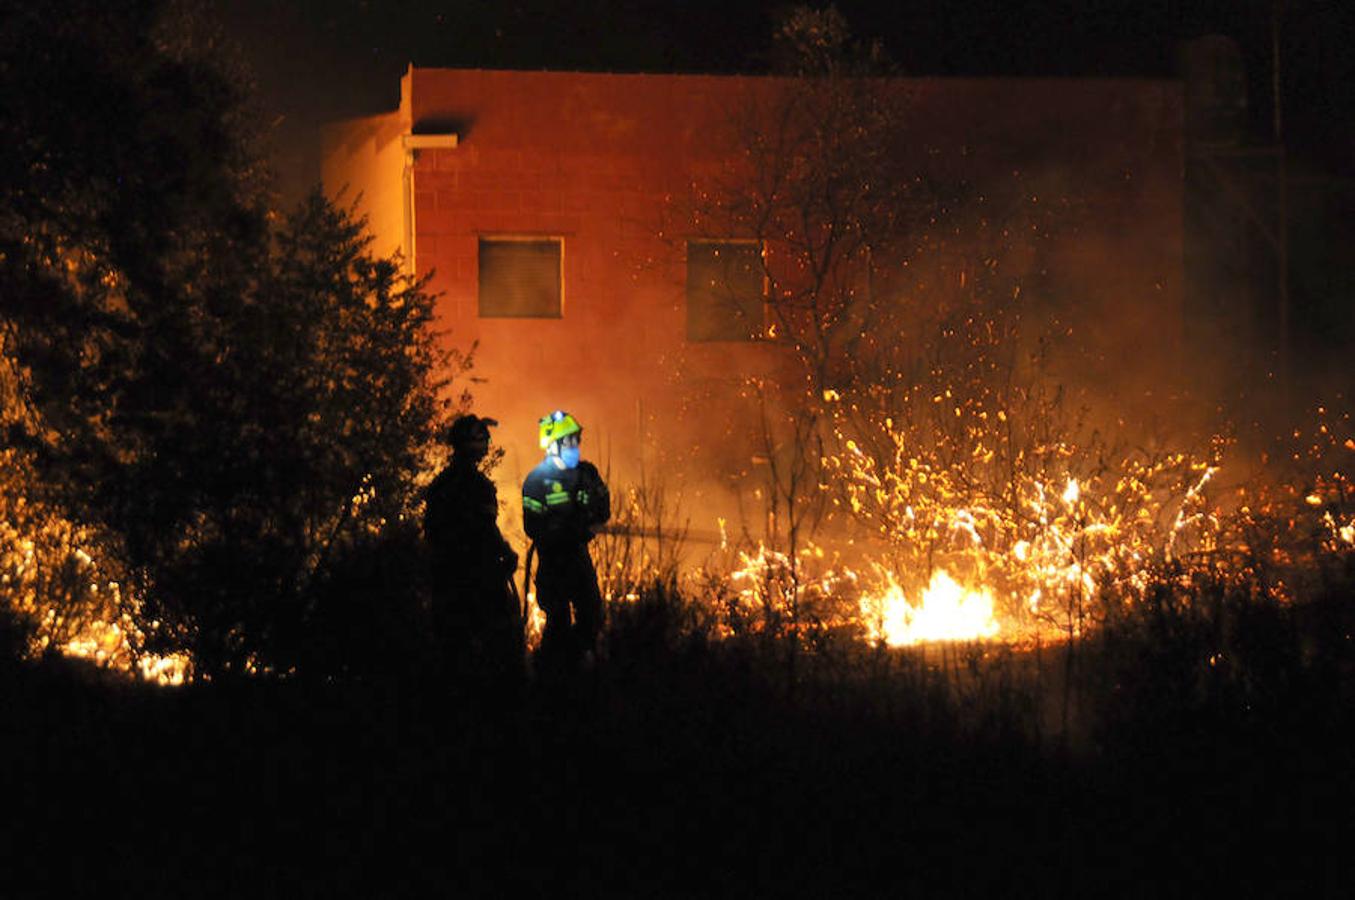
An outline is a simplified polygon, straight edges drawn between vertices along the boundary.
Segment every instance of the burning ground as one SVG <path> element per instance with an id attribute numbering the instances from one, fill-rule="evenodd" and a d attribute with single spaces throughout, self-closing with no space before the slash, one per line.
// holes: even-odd
<path id="1" fill-rule="evenodd" d="M 747 539 L 727 520 L 699 529 L 673 495 L 617 485 L 616 528 L 595 544 L 609 609 L 600 667 L 567 686 L 535 685 L 521 697 L 479 698 L 431 677 L 433 647 L 390 597 L 383 620 L 362 609 L 327 634 L 351 668 L 158 687 L 75 661 L 6 662 L 0 689 L 9 735 L 2 757 L 15 882 L 59 893 L 123 892 L 406 894 L 455 887 L 468 894 L 553 890 L 618 896 L 980 890 L 1011 893 L 1128 895 L 1200 885 L 1342 894 L 1353 874 L 1343 847 L 1355 796 L 1348 756 L 1355 671 L 1350 420 L 1324 406 L 1266 444 L 1264 466 L 1236 441 L 1205 444 L 1210 455 L 1093 452 L 1069 439 L 1013 456 L 998 491 L 977 490 L 988 449 L 999 459 L 1010 416 L 966 406 L 953 389 L 914 398 L 969 441 L 963 454 L 922 453 L 897 419 L 863 432 L 838 412 L 818 502 L 854 523 L 808 540 L 793 553 Z M 117 651 L 105 624 L 83 631 L 51 612 L 30 638 L 78 655 Z M 58 528 L 6 560 L 8 581 L 38 595 L 42 546 L 78 549 L 84 534 Z M 64 575 L 102 599 L 108 581 L 86 553 Z M 57 870 L 38 864 L 52 845 L 83 848 Z M 113 654 L 92 662 L 132 665 Z"/>

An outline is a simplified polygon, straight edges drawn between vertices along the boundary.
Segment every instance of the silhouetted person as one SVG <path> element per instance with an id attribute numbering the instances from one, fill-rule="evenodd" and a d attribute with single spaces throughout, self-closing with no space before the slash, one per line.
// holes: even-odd
<path id="1" fill-rule="evenodd" d="M 560 672 L 576 669 L 581 661 L 591 664 L 601 622 L 602 602 L 597 578 L 588 547 L 596 527 L 606 522 L 611 514 L 609 493 L 595 466 L 580 459 L 581 425 L 568 414 L 557 410 L 539 421 L 539 440 L 547 456 L 527 477 L 523 486 L 524 527 L 540 558 L 536 578 L 536 599 L 546 618 L 538 657 L 542 670 Z"/>
<path id="2" fill-rule="evenodd" d="M 447 437 L 453 451 L 450 463 L 437 475 L 428 489 L 423 528 L 431 556 L 434 626 L 450 674 L 479 688 L 511 690 L 520 682 L 524 665 L 521 615 L 512 580 L 519 559 L 497 527 L 497 489 L 479 467 L 489 450 L 489 427 L 499 424 L 493 419 L 464 414 L 453 423 Z"/>

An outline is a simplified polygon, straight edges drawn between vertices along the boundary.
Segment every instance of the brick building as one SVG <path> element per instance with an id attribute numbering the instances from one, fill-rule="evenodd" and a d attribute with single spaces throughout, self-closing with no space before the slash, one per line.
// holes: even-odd
<path id="1" fill-rule="evenodd" d="M 498 437 L 510 452 L 499 477 L 514 483 L 536 462 L 535 419 L 555 407 L 567 409 L 585 423 L 585 454 L 630 478 L 639 459 L 674 441 L 709 444 L 714 457 L 740 408 L 733 397 L 740 376 L 757 371 L 775 377 L 785 350 L 774 341 L 741 339 L 701 312 L 689 269 L 709 264 L 713 245 L 682 213 L 696 178 L 720 170 L 734 153 L 732 111 L 772 96 L 785 83 L 769 78 L 430 69 L 410 68 L 402 80 L 400 105 L 394 112 L 334 125 L 326 134 L 322 177 L 330 195 L 359 196 L 381 252 L 401 250 L 419 273 L 431 272 L 446 340 L 463 349 L 478 341 L 473 374 L 476 410 L 504 421 Z M 1144 347 L 1171 347 L 1180 323 L 1182 122 L 1179 84 L 1139 80 L 920 79 L 898 82 L 910 95 L 920 165 L 939 154 L 971 170 L 966 178 L 1019 180 L 1031 203 L 1064 204 L 1074 225 L 1043 243 L 1039 259 L 1026 262 L 1060 284 L 1060 294 L 1091 310 L 1087 334 L 1108 373 L 1142 359 Z M 714 248 L 738 253 L 738 235 L 727 235 L 731 244 Z M 722 460 L 713 469 L 739 467 L 738 461 Z"/>

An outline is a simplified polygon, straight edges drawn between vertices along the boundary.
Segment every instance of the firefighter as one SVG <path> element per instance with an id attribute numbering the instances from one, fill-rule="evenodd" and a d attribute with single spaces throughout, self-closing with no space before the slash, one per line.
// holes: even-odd
<path id="1" fill-rule="evenodd" d="M 479 466 L 488 454 L 490 439 L 489 428 L 498 424 L 495 419 L 464 415 L 456 419 L 445 436 L 452 448 L 451 462 L 436 476 L 428 489 L 424 519 L 424 532 L 431 556 L 434 625 L 449 675 L 477 688 L 512 689 L 521 677 L 524 665 L 521 615 L 512 581 L 519 558 L 497 528 L 497 490 Z"/>
<path id="2" fill-rule="evenodd" d="M 610 518 L 610 493 L 594 465 L 580 458 L 581 425 L 570 414 L 556 410 L 539 421 L 539 442 L 546 456 L 527 477 L 523 486 L 524 530 L 533 543 L 539 561 L 535 584 L 537 601 L 546 618 L 538 659 L 544 671 L 566 672 L 592 663 L 602 615 L 602 599 L 588 545 L 595 531 Z"/>

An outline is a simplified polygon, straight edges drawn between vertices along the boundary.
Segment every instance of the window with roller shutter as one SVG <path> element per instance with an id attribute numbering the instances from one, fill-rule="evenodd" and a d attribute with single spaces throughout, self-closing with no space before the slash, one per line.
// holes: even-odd
<path id="1" fill-rule="evenodd" d="M 547 237 L 480 237 L 478 253 L 478 313 L 482 317 L 523 318 L 561 318 L 563 309 L 562 260 L 562 239 Z"/>

